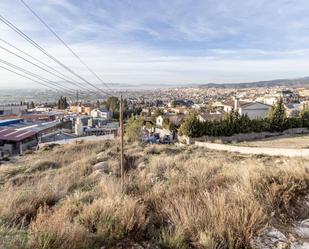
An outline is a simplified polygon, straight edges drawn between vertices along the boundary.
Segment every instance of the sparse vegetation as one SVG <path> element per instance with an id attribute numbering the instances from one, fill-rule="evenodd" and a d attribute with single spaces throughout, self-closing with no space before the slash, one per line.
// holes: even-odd
<path id="1" fill-rule="evenodd" d="M 16 162 L 0 167 L 0 248 L 68 249 L 99 248 L 124 248 L 131 243 L 147 243 L 155 248 L 203 248 L 207 249 L 228 248 L 252 248 L 251 240 L 268 226 L 281 226 L 289 223 L 298 218 L 308 218 L 309 210 L 304 205 L 304 199 L 309 193 L 309 171 L 307 159 L 296 159 L 262 156 L 244 156 L 230 153 L 211 151 L 194 147 L 159 146 L 132 144 L 126 147 L 127 170 L 125 187 L 122 192 L 119 179 L 119 147 L 117 142 L 108 142 L 102 143 L 82 143 L 47 148 L 21 158 Z"/>

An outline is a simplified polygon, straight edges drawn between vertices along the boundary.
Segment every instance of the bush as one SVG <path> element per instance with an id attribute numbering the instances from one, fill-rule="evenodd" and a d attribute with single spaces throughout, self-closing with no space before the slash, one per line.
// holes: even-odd
<path id="1" fill-rule="evenodd" d="M 89 232 L 98 234 L 98 236 L 104 240 L 111 241 L 117 239 L 121 239 L 130 236 L 139 235 L 142 231 L 146 229 L 147 224 L 146 211 L 144 206 L 139 204 L 137 200 L 127 197 L 121 199 L 117 198 L 98 199 L 89 205 L 85 207 L 79 217 L 80 222 Z"/>
<path id="2" fill-rule="evenodd" d="M 43 161 L 39 161 L 37 162 L 31 167 L 24 172 L 27 173 L 32 173 L 38 171 L 44 171 L 50 169 L 55 169 L 60 167 L 60 164 L 54 161 L 50 161 L 44 160 Z"/>
<path id="3" fill-rule="evenodd" d="M 141 130 L 143 125 L 143 121 L 140 119 L 136 119 L 133 117 L 131 117 L 128 121 L 127 126 L 126 124 L 125 135 L 126 137 L 129 142 L 140 141 L 141 141 L 141 137 L 142 133 Z"/>
<path id="4" fill-rule="evenodd" d="M 52 212 L 45 207 L 40 208 L 38 215 L 35 221 L 31 223 L 29 230 L 29 247 L 33 249 L 46 249 L 44 248 L 53 249 L 87 249 L 90 243 L 89 235 L 84 227 L 75 223 L 74 224 L 67 220 L 65 213 L 59 212 L 52 214 Z"/>

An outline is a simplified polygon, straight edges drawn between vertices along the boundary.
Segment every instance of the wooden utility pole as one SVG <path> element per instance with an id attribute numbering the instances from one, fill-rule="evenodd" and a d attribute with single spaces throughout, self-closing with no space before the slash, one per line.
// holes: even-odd
<path id="1" fill-rule="evenodd" d="M 121 152 L 120 159 L 120 163 L 121 179 L 121 183 L 122 189 L 123 191 L 124 184 L 125 168 L 124 162 L 125 164 L 124 152 L 124 118 L 123 120 L 124 107 L 123 98 L 121 94 L 120 103 L 120 131 L 121 129 L 120 138 L 120 142 L 121 146 L 120 151 Z"/>

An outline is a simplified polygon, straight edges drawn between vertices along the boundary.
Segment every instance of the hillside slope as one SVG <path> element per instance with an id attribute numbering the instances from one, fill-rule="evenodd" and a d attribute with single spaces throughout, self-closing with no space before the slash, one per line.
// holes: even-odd
<path id="1" fill-rule="evenodd" d="M 0 248 L 66 249 L 101 248 L 262 248 L 259 235 L 265 232 L 267 228 L 286 228 L 281 231 L 287 235 L 292 224 L 309 217 L 309 210 L 305 202 L 309 192 L 309 171 L 307 159 L 296 159 L 262 156 L 246 156 L 191 147 L 159 146 L 143 146 L 136 144 L 126 146 L 127 164 L 126 185 L 122 193 L 119 178 L 119 146 L 115 142 L 87 143 L 50 147 L 20 158 L 15 162 L 0 166 Z"/>

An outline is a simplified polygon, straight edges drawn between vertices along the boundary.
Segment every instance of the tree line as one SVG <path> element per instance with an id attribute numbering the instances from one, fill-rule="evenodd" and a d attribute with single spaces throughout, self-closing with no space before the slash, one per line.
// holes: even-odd
<path id="1" fill-rule="evenodd" d="M 236 110 L 232 110 L 226 117 L 220 120 L 202 122 L 198 118 L 198 114 L 194 112 L 190 113 L 185 119 L 179 129 L 179 134 L 191 137 L 212 136 L 229 136 L 240 133 L 261 132 L 269 131 L 270 132 L 279 132 L 291 128 L 299 128 L 304 127 L 309 128 L 309 106 L 305 105 L 297 117 L 287 117 L 285 108 L 282 99 L 280 99 L 276 104 L 272 106 L 266 118 L 255 119 L 251 119 L 246 115 L 240 115 Z"/>

